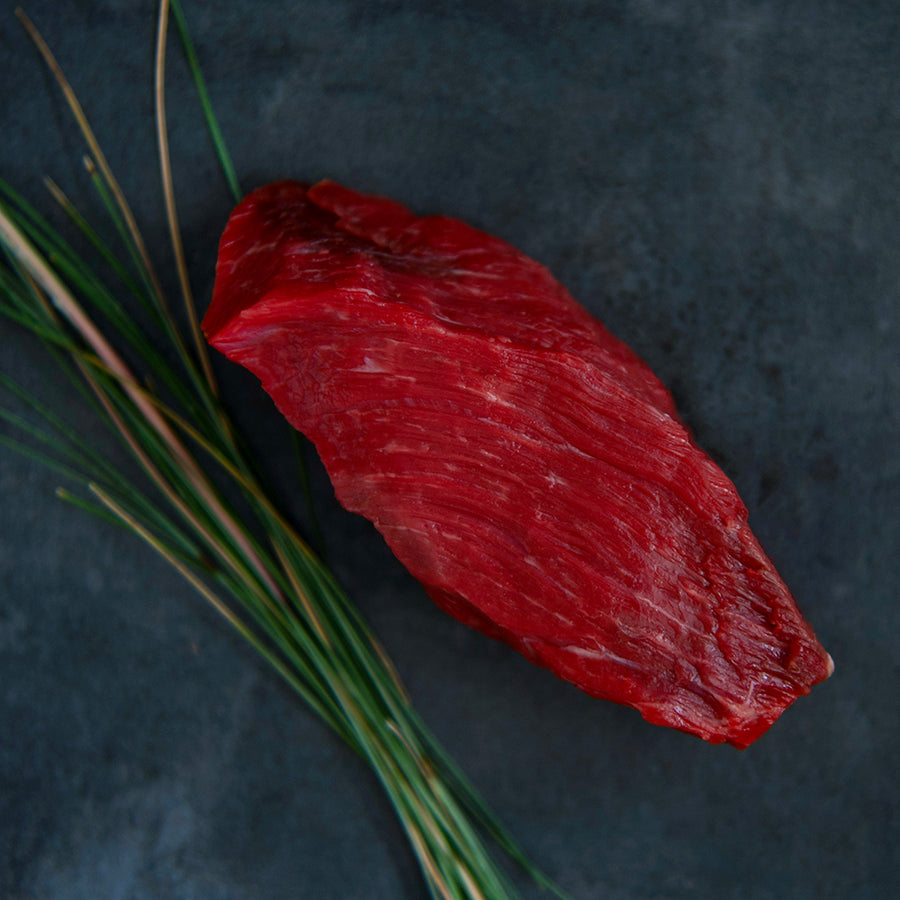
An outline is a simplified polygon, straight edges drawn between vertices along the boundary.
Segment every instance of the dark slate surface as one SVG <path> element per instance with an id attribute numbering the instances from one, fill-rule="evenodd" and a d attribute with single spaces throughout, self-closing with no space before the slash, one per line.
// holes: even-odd
<path id="1" fill-rule="evenodd" d="M 455 214 L 515 243 L 546 264 L 669 383 L 690 426 L 740 487 L 754 527 L 838 665 L 835 676 L 790 710 L 765 738 L 744 754 L 644 724 L 636 713 L 591 699 L 437 612 L 365 523 L 340 511 L 318 471 L 315 488 L 335 568 L 390 650 L 426 718 L 533 856 L 577 898 L 891 898 L 900 896 L 898 853 L 898 458 L 898 293 L 900 289 L 900 10 L 895 2 L 474 2 L 186 2 L 202 62 L 245 188 L 279 177 L 334 178 L 364 190 L 388 193 L 419 211 Z M 365 768 L 309 716 L 173 573 L 133 539 L 56 501 L 58 477 L 3 450 L 0 459 L 0 895 L 18 900 L 326 898 L 423 898 L 425 891 L 389 809 Z M 29 0 L 28 9 L 71 75 L 163 267 L 169 269 L 152 141 L 153 2 Z M 82 145 L 7 6 L 0 17 L 0 172 L 42 204 L 39 176 L 50 173 L 80 201 L 93 202 L 77 161 Z M 229 207 L 179 55 L 173 48 L 169 97 L 173 146 L 185 234 L 197 294 L 209 296 L 216 241 Z M 251 379 L 222 364 L 227 395 L 289 503 L 297 496 L 295 472 L 284 429 Z M 4 321 L 2 367 L 51 402 L 72 406 L 39 348 Z M 91 420 L 74 407 L 69 414 L 86 431 Z"/>

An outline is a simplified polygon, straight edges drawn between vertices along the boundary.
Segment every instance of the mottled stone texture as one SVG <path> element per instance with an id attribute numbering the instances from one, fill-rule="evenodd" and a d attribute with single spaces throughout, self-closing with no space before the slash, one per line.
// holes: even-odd
<path id="1" fill-rule="evenodd" d="M 752 525 L 836 663 L 837 672 L 744 754 L 647 725 L 631 711 L 592 700 L 438 612 L 368 525 L 338 509 L 318 468 L 314 487 L 333 566 L 385 641 L 428 721 L 536 859 L 580 900 L 640 898 L 891 898 L 897 895 L 898 607 L 898 314 L 900 223 L 899 11 L 895 3 L 539 2 L 226 2 L 185 4 L 223 128 L 246 188 L 282 177 L 334 180 L 394 197 L 421 213 L 448 212 L 507 239 L 547 265 L 575 296 L 642 355 L 669 386 L 699 441 L 734 479 L 750 509 Z M 2 450 L 0 472 L 0 897 L 56 900 L 182 898 L 423 898 L 425 893 L 390 810 L 362 765 L 314 721 L 180 581 L 130 536 L 60 504 L 52 494 L 60 478 Z M 27 4 L 80 94 L 163 268 L 171 267 L 156 181 L 151 82 L 153 2 L 60 3 L 37 0 Z M 97 210 L 78 162 L 82 146 L 8 7 L 0 16 L 0 174 L 41 202 L 40 176 L 49 172 L 77 201 Z M 169 77 L 170 122 L 182 217 L 196 293 L 208 297 L 217 240 L 230 206 L 174 42 Z M 289 505 L 300 508 L 292 451 L 277 414 L 250 378 L 222 364 L 224 390 Z M 1 368 L 64 409 L 79 428 L 93 428 L 34 343 L 3 321 Z"/>

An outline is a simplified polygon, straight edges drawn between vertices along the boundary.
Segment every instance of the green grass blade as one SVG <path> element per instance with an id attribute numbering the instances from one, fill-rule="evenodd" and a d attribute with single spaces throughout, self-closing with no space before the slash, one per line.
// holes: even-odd
<path id="1" fill-rule="evenodd" d="M 235 202 L 239 202 L 243 197 L 238 179 L 214 111 L 182 8 L 178 0 L 171 0 L 171 7 L 183 48 L 199 97 L 215 151 Z"/>

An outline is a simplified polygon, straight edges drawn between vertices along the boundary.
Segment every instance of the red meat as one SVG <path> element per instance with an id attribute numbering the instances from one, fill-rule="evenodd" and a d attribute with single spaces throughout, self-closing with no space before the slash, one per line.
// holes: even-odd
<path id="1" fill-rule="evenodd" d="M 744 748 L 766 730 L 792 701 L 829 675 L 833 665 L 746 524 L 747 512 L 731 482 L 695 444 L 676 414 L 670 395 L 645 364 L 578 305 L 542 266 L 498 240 L 448 217 L 417 217 L 398 204 L 323 182 L 312 187 L 283 181 L 252 193 L 234 212 L 222 237 L 213 301 L 202 326 L 212 344 L 256 374 L 285 417 L 316 444 L 342 505 L 371 519 L 395 553 L 439 605 L 462 621 L 506 643 L 590 694 L 632 706 L 652 722 Z"/>

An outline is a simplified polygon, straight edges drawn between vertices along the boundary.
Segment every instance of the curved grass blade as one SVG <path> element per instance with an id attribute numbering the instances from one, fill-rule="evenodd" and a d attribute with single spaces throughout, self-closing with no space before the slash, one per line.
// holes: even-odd
<path id="1" fill-rule="evenodd" d="M 219 394 L 211 366 L 206 343 L 201 331 L 188 275 L 183 243 L 178 222 L 165 111 L 165 60 L 168 26 L 169 0 L 161 0 L 158 21 L 155 69 L 155 102 L 158 149 L 160 157 L 161 181 L 170 236 L 176 262 L 176 267 L 195 348 L 208 388 L 215 397 Z"/>
<path id="2" fill-rule="evenodd" d="M 204 115 L 216 154 L 236 204 L 243 196 L 233 164 L 214 111 L 198 59 L 179 0 L 170 0 L 173 15 L 182 45 L 203 110 Z"/>

